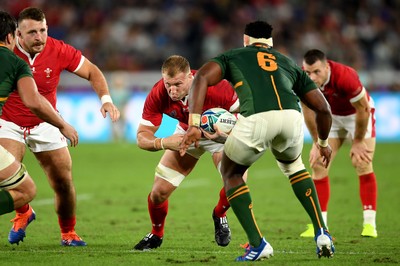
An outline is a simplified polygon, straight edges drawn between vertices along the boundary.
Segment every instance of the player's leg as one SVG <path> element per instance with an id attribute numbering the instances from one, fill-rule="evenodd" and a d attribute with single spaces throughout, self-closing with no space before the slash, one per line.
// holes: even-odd
<path id="1" fill-rule="evenodd" d="M 50 185 L 55 193 L 55 209 L 58 216 L 58 220 L 61 232 L 61 245 L 66 246 L 86 246 L 86 243 L 79 237 L 75 231 L 76 219 L 76 191 L 73 183 L 72 170 L 72 162 L 68 147 L 63 147 L 58 149 L 38 152 L 33 153 L 39 162 L 47 177 Z"/>
<path id="2" fill-rule="evenodd" d="M 359 190 L 361 201 L 363 208 L 363 230 L 361 235 L 367 237 L 372 237 L 376 238 L 378 236 L 376 228 L 376 221 L 377 199 L 377 183 L 375 173 L 373 169 L 373 163 L 357 162 L 354 160 L 352 160 L 354 168 L 355 166 L 357 173 L 359 177 Z M 373 158 L 375 150 L 376 138 L 368 138 L 364 140 L 368 148 L 371 152 L 371 157 Z"/>
<path id="3" fill-rule="evenodd" d="M 219 193 L 219 199 L 215 207 L 212 212 L 212 217 L 214 224 L 214 234 L 216 243 L 220 246 L 226 246 L 230 243 L 231 237 L 231 232 L 227 218 L 226 213 L 230 206 L 226 194 L 224 187 L 222 187 Z M 222 155 L 222 151 L 212 153 L 213 162 L 219 173 L 220 171 L 221 161 Z"/>
<path id="4" fill-rule="evenodd" d="M 152 189 L 148 197 L 148 209 L 152 225 L 152 229 L 139 243 L 134 246 L 134 250 L 148 250 L 157 248 L 161 245 L 163 240 L 165 223 L 168 212 L 168 198 L 188 174 L 192 171 L 198 160 L 187 153 L 185 156 L 181 157 L 178 151 L 166 150 L 156 168 L 154 181 Z"/>
<path id="5" fill-rule="evenodd" d="M 36 195 L 36 188 L 32 179 L 29 177 L 26 182 L 20 185 L 18 189 L 21 193 L 14 191 L 19 194 L 15 196 L 14 199 L 16 198 L 15 207 L 16 214 L 15 218 L 11 220 L 13 224 L 8 237 L 10 243 L 18 243 L 23 240 L 27 226 L 34 220 L 36 215 L 29 203 L 32 200 L 23 199 L 30 189 L 34 190 Z M 16 161 L 21 162 L 24 156 L 26 148 L 23 136 L 24 132 L 20 127 L 10 122 L 0 119 L 1 123 L 0 134 L 0 145 L 2 146 L 14 156 Z M 22 199 L 19 203 L 17 199 Z"/>
<path id="6" fill-rule="evenodd" d="M 0 146 L 0 215 L 10 212 L 23 206 L 27 205 L 29 209 L 25 212 L 21 214 L 17 214 L 15 218 L 11 221 L 13 225 L 10 231 L 8 239 L 11 244 L 19 244 L 25 236 L 26 227 L 35 219 L 35 213 L 27 204 L 36 196 L 36 186 L 26 170 L 25 166 L 15 159 L 13 155 Z"/>
<path id="7" fill-rule="evenodd" d="M 301 155 L 303 147 L 303 139 L 304 139 L 302 126 L 303 120 L 301 114 L 297 112 L 283 111 L 285 115 L 285 123 L 282 124 L 278 135 L 270 141 L 270 148 L 283 174 L 288 177 L 293 190 L 297 198 L 311 219 L 314 229 L 315 240 L 317 245 L 317 256 L 331 257 L 334 252 L 334 246 L 330 235 L 323 220 L 316 190 L 310 174 L 306 169 L 303 163 Z"/>
<path id="8" fill-rule="evenodd" d="M 322 158 L 320 158 L 318 162 L 312 168 L 312 176 L 314 183 L 318 196 L 319 201 L 322 215 L 325 225 L 328 226 L 327 213 L 328 215 L 328 205 L 330 197 L 330 187 L 329 170 L 335 158 L 338 151 L 342 145 L 345 139 L 333 138 L 329 138 L 329 145 L 331 146 L 332 152 L 330 165 L 326 169 L 322 163 Z M 314 237 L 314 229 L 313 224 L 307 224 L 307 229 L 299 235 L 302 237 Z M 314 143 L 312 149 L 317 149 Z"/>
<path id="9" fill-rule="evenodd" d="M 247 117 L 241 117 L 233 129 L 226 142 L 224 147 L 224 151 L 221 163 L 221 172 L 227 197 L 231 207 L 239 221 L 247 236 L 249 244 L 244 255 L 236 258 L 237 261 L 245 261 L 258 260 L 264 258 L 268 258 L 273 255 L 273 248 L 264 238 L 257 224 L 252 208 L 253 204 L 249 188 L 245 182 L 243 176 L 249 167 L 253 163 L 264 154 L 266 147 L 265 140 L 269 139 L 266 128 L 271 129 L 271 134 L 274 134 L 275 126 L 267 127 L 265 120 L 258 114 Z"/>

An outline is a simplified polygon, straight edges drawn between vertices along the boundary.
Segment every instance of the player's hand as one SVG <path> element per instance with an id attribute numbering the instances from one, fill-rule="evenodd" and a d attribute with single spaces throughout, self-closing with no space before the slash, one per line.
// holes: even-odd
<path id="1" fill-rule="evenodd" d="M 368 149 L 368 148 L 364 141 L 353 141 L 352 148 L 351 146 L 350 152 L 350 156 L 354 165 L 358 165 L 363 163 L 363 162 L 368 164 L 372 162 L 372 158 L 373 150 Z"/>
<path id="2" fill-rule="evenodd" d="M 79 140 L 78 133 L 75 129 L 74 127 L 73 127 L 69 124 L 65 122 L 65 126 L 59 128 L 60 132 L 70 141 L 70 145 L 73 147 L 77 146 Z"/>
<path id="3" fill-rule="evenodd" d="M 201 128 L 200 128 L 204 136 L 208 139 L 214 141 L 218 143 L 225 143 L 228 136 L 229 135 L 219 130 L 218 126 L 214 124 L 213 127 L 215 131 L 215 133 L 210 133 L 206 131 Z"/>
<path id="4" fill-rule="evenodd" d="M 326 168 L 327 168 L 330 162 L 331 158 L 332 150 L 330 146 L 328 145 L 327 147 L 323 147 L 318 144 L 316 144 L 312 146 L 316 146 L 316 147 L 319 151 L 320 159 L 319 157 L 318 161 L 315 161 L 314 164 L 316 163 L 320 163 Z M 311 155 L 310 157 L 310 165 L 311 163 Z M 314 166 L 312 165 L 311 165 L 312 167 Z"/>
<path id="5" fill-rule="evenodd" d="M 320 165 L 322 160 L 320 152 L 317 146 L 319 145 L 315 143 L 313 143 L 313 144 L 310 151 L 309 158 L 309 162 L 311 167 L 313 168 L 317 166 L 319 163 Z"/>
<path id="6" fill-rule="evenodd" d="M 195 147 L 199 147 L 199 143 L 198 142 L 201 137 L 201 132 L 199 128 L 197 127 L 189 126 L 189 127 L 184 136 L 180 145 L 180 149 L 179 151 L 181 156 L 184 156 L 187 150 L 191 144 L 195 143 Z"/>
<path id="7" fill-rule="evenodd" d="M 163 139 L 163 143 L 164 149 L 168 149 L 176 151 L 179 151 L 180 149 L 180 145 L 182 142 L 183 136 L 185 135 L 181 134 L 176 134 L 172 135 Z"/>
<path id="8" fill-rule="evenodd" d="M 107 102 L 102 105 L 100 110 L 104 118 L 106 118 L 106 113 L 109 113 L 110 117 L 113 123 L 114 122 L 118 121 L 120 117 L 120 112 L 116 106 L 112 103 L 111 102 Z"/>

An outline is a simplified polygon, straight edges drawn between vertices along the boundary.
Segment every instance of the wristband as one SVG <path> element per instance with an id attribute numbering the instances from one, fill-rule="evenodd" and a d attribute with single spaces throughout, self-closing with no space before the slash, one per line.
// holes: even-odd
<path id="1" fill-rule="evenodd" d="M 328 146 L 328 139 L 323 140 L 318 137 L 317 142 L 319 146 L 324 147 L 324 148 Z"/>
<path id="2" fill-rule="evenodd" d="M 164 150 L 165 150 L 163 143 L 164 138 L 161 138 L 160 143 L 161 149 Z"/>
<path id="3" fill-rule="evenodd" d="M 102 105 L 108 102 L 113 103 L 112 99 L 110 95 L 104 95 L 101 97 L 101 101 Z"/>
<path id="4" fill-rule="evenodd" d="M 200 114 L 190 113 L 189 115 L 189 119 L 188 124 L 189 126 L 200 127 L 200 122 L 201 116 Z"/>

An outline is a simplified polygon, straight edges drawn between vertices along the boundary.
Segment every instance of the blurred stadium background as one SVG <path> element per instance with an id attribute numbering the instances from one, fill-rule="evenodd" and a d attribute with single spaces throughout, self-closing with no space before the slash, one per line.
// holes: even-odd
<path id="1" fill-rule="evenodd" d="M 83 54 L 103 70 L 109 83 L 114 102 L 119 106 L 124 115 L 120 123 L 112 125 L 109 121 L 102 118 L 99 112 L 100 103 L 87 82 L 65 72 L 60 83 L 58 108 L 65 119 L 76 127 L 83 142 L 135 141 L 136 129 L 141 117 L 143 102 L 149 90 L 160 77 L 160 66 L 165 58 L 173 54 L 179 54 L 188 58 L 193 68 L 198 68 L 208 59 L 227 49 L 241 46 L 244 25 L 254 19 L 268 20 L 274 27 L 273 33 L 275 48 L 292 58 L 300 65 L 303 53 L 312 47 L 324 50 L 331 59 L 340 61 L 353 67 L 358 71 L 364 84 L 375 100 L 376 107 L 378 142 L 400 142 L 400 33 L 400 0 L 335 0 L 331 1 L 295 0 L 260 0 L 240 1 L 218 0 L 168 0 L 164 1 L 148 0 L 98 0 L 94 1 L 86 0 L 2 0 L 1 8 L 16 16 L 26 6 L 38 6 L 45 11 L 49 27 L 49 35 L 63 40 L 81 50 Z M 166 119 L 157 135 L 164 136 L 172 132 L 175 122 L 171 119 Z"/>

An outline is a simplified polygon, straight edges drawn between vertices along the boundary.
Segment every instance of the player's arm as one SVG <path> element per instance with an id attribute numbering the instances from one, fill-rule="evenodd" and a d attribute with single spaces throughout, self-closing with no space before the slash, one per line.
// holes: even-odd
<path id="1" fill-rule="evenodd" d="M 362 142 L 364 139 L 367 129 L 371 110 L 365 91 L 365 89 L 363 89 L 364 92 L 361 98 L 357 101 L 351 103 L 356 110 L 356 120 L 354 140 L 356 142 Z"/>
<path id="2" fill-rule="evenodd" d="M 57 127 L 64 136 L 69 139 L 73 147 L 78 144 L 78 134 L 76 130 L 64 120 L 62 118 L 55 110 L 48 100 L 39 93 L 35 82 L 33 78 L 26 76 L 18 80 L 17 85 L 18 92 L 24 104 L 36 115 L 43 120 Z"/>
<path id="3" fill-rule="evenodd" d="M 150 126 L 139 124 L 137 135 L 137 143 L 139 148 L 150 151 L 166 150 L 167 149 L 178 151 L 179 150 L 179 146 L 182 140 L 183 136 L 182 134 L 175 134 L 168 137 L 158 138 L 155 135 L 156 131 L 158 130 L 159 126 Z"/>
<path id="4" fill-rule="evenodd" d="M 108 85 L 104 75 L 98 67 L 86 58 L 84 58 L 84 61 L 81 67 L 76 71 L 74 73 L 83 78 L 88 80 L 96 93 L 101 100 L 102 104 L 101 110 L 100 110 L 104 118 L 106 117 L 106 113 L 108 112 L 112 121 L 114 122 L 118 120 L 120 116 L 120 112 L 117 107 L 113 103 L 109 91 Z"/>
<path id="5" fill-rule="evenodd" d="M 371 110 L 364 88 L 361 95 L 357 97 L 358 101 L 351 101 L 352 105 L 356 109 L 355 128 L 354 138 L 350 152 L 350 157 L 352 158 L 353 164 L 357 165 L 356 164 L 364 162 L 368 163 L 372 162 L 372 155 L 373 151 L 368 148 L 364 141 L 365 136 L 367 129 Z"/>
<path id="6" fill-rule="evenodd" d="M 316 116 L 314 112 L 302 102 L 301 102 L 304 119 L 306 126 L 311 136 L 314 143 L 318 142 L 317 141 L 318 136 L 316 122 L 315 118 Z"/>
<path id="7" fill-rule="evenodd" d="M 323 95 L 319 89 L 315 89 L 308 92 L 301 97 L 303 104 L 314 112 L 314 118 L 308 118 L 311 125 L 311 119 L 314 119 L 315 128 L 310 129 L 316 131 L 317 141 L 320 155 L 323 157 L 323 163 L 326 168 L 329 164 L 330 160 L 332 151 L 328 143 L 328 138 L 332 123 L 332 118 L 330 106 Z M 310 133 L 315 134 L 316 133 Z M 310 160 L 311 163 L 311 157 Z"/>
<path id="8" fill-rule="evenodd" d="M 221 68 L 218 63 L 212 62 L 207 62 L 197 71 L 195 76 L 190 90 L 188 102 L 189 102 L 189 119 L 188 123 L 189 127 L 186 133 L 183 138 L 182 142 L 180 146 L 180 154 L 183 156 L 189 146 L 193 143 L 198 147 L 198 141 L 201 137 L 200 124 L 200 120 L 204 103 L 205 98 L 207 91 L 208 86 L 211 86 L 216 84 L 222 80 L 222 72 Z"/>

